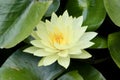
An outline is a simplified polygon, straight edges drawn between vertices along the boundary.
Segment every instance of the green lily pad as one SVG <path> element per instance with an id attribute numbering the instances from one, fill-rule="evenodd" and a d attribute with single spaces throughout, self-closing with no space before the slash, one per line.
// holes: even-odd
<path id="1" fill-rule="evenodd" d="M 104 76 L 96 69 L 90 65 L 85 63 L 79 62 L 73 62 L 70 68 L 70 70 L 77 70 L 79 73 L 83 78 L 83 80 L 106 80 Z"/>
<path id="2" fill-rule="evenodd" d="M 68 0 L 68 2 L 66 8 L 68 10 L 69 14 L 73 16 L 78 17 L 82 15 L 83 15 L 84 19 L 84 24 L 82 25 L 87 25 L 88 26 L 88 30 L 94 30 L 98 29 L 103 22 L 105 18 L 106 14 L 106 9 L 105 11 L 103 0 Z"/>
<path id="3" fill-rule="evenodd" d="M 98 36 L 96 37 L 91 41 L 95 43 L 94 45 L 89 48 L 96 49 L 100 49 L 107 48 L 108 47 L 107 40 L 105 37 Z"/>
<path id="4" fill-rule="evenodd" d="M 109 16 L 114 23 L 115 24 L 118 26 L 120 26 L 120 3 L 119 5 L 120 1 L 120 0 L 104 0 L 104 4 L 107 12 Z"/>
<path id="5" fill-rule="evenodd" d="M 119 68 L 120 68 L 120 32 L 115 32 L 117 33 L 113 33 L 109 35 L 108 40 L 108 47 L 112 58 Z"/>
<path id="6" fill-rule="evenodd" d="M 40 58 L 37 57 L 27 53 L 22 52 L 22 50 L 18 50 L 12 54 L 6 61 L 2 66 L 0 69 L 0 80 L 27 80 L 25 79 L 30 80 L 52 80 L 56 79 L 61 80 L 65 80 L 65 78 L 69 79 L 70 80 L 105 80 L 105 79 L 101 73 L 93 67 L 91 65 L 80 62 L 71 62 L 71 63 L 70 67 L 66 70 L 68 73 L 64 74 L 62 73 L 65 73 L 65 70 L 64 68 L 60 66 L 56 63 L 53 64 L 49 66 L 38 67 L 38 63 L 40 59 Z"/>
<path id="7" fill-rule="evenodd" d="M 79 75 L 78 71 L 71 71 L 65 74 L 56 80 L 84 80 L 80 74 Z"/>
<path id="8" fill-rule="evenodd" d="M 4 63 L 0 69 L 0 80 L 53 80 L 62 73 L 65 69 L 57 64 L 56 62 L 55 64 L 45 67 L 38 67 L 38 63 L 40 59 L 40 58 L 34 56 L 30 54 L 24 53 L 20 50 L 18 50 L 14 53 L 13 54 L 9 59 L 8 57 L 8 60 Z"/>
<path id="9" fill-rule="evenodd" d="M 38 23 L 41 19 L 44 14 L 48 8 L 51 2 L 52 1 L 43 1 L 45 2 L 34 0 L 9 0 L 3 1 L 5 0 L 0 0 L 0 48 L 9 48 L 13 47 L 18 44 L 18 43 L 22 41 L 30 35 L 36 24 L 38 24 Z"/>

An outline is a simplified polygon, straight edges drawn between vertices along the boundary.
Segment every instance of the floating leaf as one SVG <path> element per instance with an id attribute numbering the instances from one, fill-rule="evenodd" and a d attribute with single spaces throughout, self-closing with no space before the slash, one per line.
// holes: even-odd
<path id="1" fill-rule="evenodd" d="M 69 72 L 65 74 L 56 80 L 84 80 L 80 74 L 76 71 L 73 71 Z"/>
<path id="2" fill-rule="evenodd" d="M 107 39 L 103 37 L 99 36 L 96 37 L 91 41 L 95 43 L 94 45 L 89 48 L 101 49 L 106 48 L 108 47 L 107 43 Z"/>
<path id="3" fill-rule="evenodd" d="M 30 80 L 39 80 L 35 74 L 31 73 L 32 72 L 26 69 L 19 69 L 15 68 L 17 69 L 11 68 L 0 68 L 0 80 L 27 80 L 25 79 Z"/>
<path id="4" fill-rule="evenodd" d="M 106 14 L 105 8 L 104 7 L 103 0 L 68 0 L 67 6 L 66 9 L 67 7 L 69 14 L 70 12 L 70 15 L 77 17 L 81 15 L 85 16 L 84 17 L 84 25 L 88 25 L 88 30 L 95 30 L 101 25 L 105 18 Z"/>
<path id="5" fill-rule="evenodd" d="M 104 0 L 104 4 L 107 12 L 112 21 L 118 26 L 120 26 L 120 3 L 119 5 L 120 1 L 120 0 Z"/>
<path id="6" fill-rule="evenodd" d="M 119 68 L 120 68 L 120 32 L 115 32 L 117 33 L 113 33 L 109 35 L 108 40 L 108 47 L 112 58 Z"/>
<path id="7" fill-rule="evenodd" d="M 106 80 L 102 74 L 100 72 L 90 65 L 85 63 L 75 62 L 71 65 L 70 71 L 71 70 L 78 70 L 79 74 L 83 77 L 84 80 Z"/>
<path id="8" fill-rule="evenodd" d="M 3 65 L 0 69 L 0 80 L 53 80 L 58 76 L 64 71 L 64 68 L 63 68 L 56 63 L 50 66 L 44 67 L 39 67 L 37 66 L 40 59 L 40 58 L 34 56 L 30 54 L 24 53 L 20 50 L 17 51 L 9 58 L 8 59 Z"/>
<path id="9" fill-rule="evenodd" d="M 12 55 L 11 56 L 11 57 L 7 59 L 7 60 L 2 66 L 0 69 L 0 80 L 27 80 L 25 79 L 34 80 L 53 80 L 58 78 L 58 80 L 64 80 L 65 76 L 67 79 L 69 75 L 70 78 L 68 79 L 74 80 L 74 77 L 77 80 L 105 80 L 105 79 L 100 72 L 91 66 L 87 64 L 79 62 L 75 62 L 71 63 L 71 64 L 68 70 L 73 72 L 69 72 L 62 76 L 62 74 L 65 70 L 64 68 L 60 66 L 56 63 L 53 64 L 49 66 L 45 67 L 39 67 L 37 66 L 40 59 L 40 58 L 37 57 L 30 54 L 24 53 L 20 50 L 18 50 Z M 61 74 L 61 78 L 60 76 Z M 73 71 L 74 70 L 76 71 Z"/>
<path id="10" fill-rule="evenodd" d="M 43 2 L 31 0 L 9 0 L 3 1 L 5 0 L 0 0 L 0 47 L 3 48 L 9 48 L 13 47 L 23 40 L 30 35 L 32 31 L 35 26 L 40 20 L 46 11 L 49 6 L 51 2 L 52 1 L 45 1 Z"/>

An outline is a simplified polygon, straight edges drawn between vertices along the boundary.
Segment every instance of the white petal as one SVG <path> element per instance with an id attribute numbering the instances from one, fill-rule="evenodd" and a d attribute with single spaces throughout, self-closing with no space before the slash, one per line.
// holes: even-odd
<path id="1" fill-rule="evenodd" d="M 69 54 L 81 54 L 81 51 L 79 47 L 74 47 L 69 49 Z"/>
<path id="2" fill-rule="evenodd" d="M 68 50 L 62 50 L 64 51 L 61 51 L 57 54 L 61 57 L 67 57 L 68 55 Z"/>
<path id="3" fill-rule="evenodd" d="M 55 13 L 52 13 L 51 19 L 51 23 L 52 21 L 56 21 L 58 17 L 57 16 Z"/>
<path id="4" fill-rule="evenodd" d="M 37 50 L 39 49 L 39 48 L 32 46 L 33 47 L 29 47 L 22 51 L 29 53 L 33 53 Z"/>
<path id="5" fill-rule="evenodd" d="M 89 41 L 94 38 L 97 34 L 96 32 L 87 32 L 86 33 L 85 32 L 81 38 L 80 37 L 81 42 L 82 40 L 85 41 Z"/>
<path id="6" fill-rule="evenodd" d="M 62 17 L 68 18 L 69 16 L 68 11 L 67 13 L 67 9 L 63 14 Z"/>
<path id="7" fill-rule="evenodd" d="M 42 48 L 46 47 L 41 43 L 41 40 L 32 40 L 31 43 L 33 45 L 36 47 Z"/>
<path id="8" fill-rule="evenodd" d="M 61 17 L 62 19 L 63 24 L 66 26 L 70 26 L 71 25 L 72 27 L 73 20 L 72 16 L 69 16 L 68 12 L 66 11 L 68 10 L 66 10 Z"/>
<path id="9" fill-rule="evenodd" d="M 54 48 L 50 43 L 43 40 L 41 40 L 41 42 L 43 45 L 52 49 L 54 49 Z"/>
<path id="10" fill-rule="evenodd" d="M 41 21 L 40 21 L 37 26 L 36 25 L 37 30 L 45 29 L 45 23 Z"/>
<path id="11" fill-rule="evenodd" d="M 44 58 L 43 58 L 39 61 L 38 66 L 44 66 L 43 62 L 44 60 Z"/>
<path id="12" fill-rule="evenodd" d="M 40 50 L 36 50 L 34 53 L 35 56 L 41 56 L 39 57 L 51 55 L 55 53 L 52 53 L 48 52 L 43 49 L 38 49 Z"/>
<path id="13" fill-rule="evenodd" d="M 36 39 L 40 39 L 41 38 L 37 35 L 36 31 L 33 31 L 31 35 L 33 37 Z"/>
<path id="14" fill-rule="evenodd" d="M 92 55 L 86 51 L 84 50 L 81 51 L 83 52 L 79 55 L 73 55 L 69 56 L 72 58 L 81 59 L 86 59 L 92 57 Z"/>
<path id="15" fill-rule="evenodd" d="M 58 62 L 60 65 L 67 69 L 70 63 L 70 57 L 69 56 L 67 57 L 59 57 Z"/>
<path id="16" fill-rule="evenodd" d="M 48 31 L 48 36 L 49 34 L 49 33 L 53 32 L 55 27 L 56 27 L 56 21 L 52 22 L 51 22 L 48 20 L 46 20 L 46 24 L 45 22 L 47 33 Z"/>
<path id="17" fill-rule="evenodd" d="M 50 36 L 51 33 L 54 33 L 58 31 L 59 31 L 59 32 L 63 30 L 63 28 L 64 28 L 66 27 L 62 27 L 65 26 L 63 23 L 61 18 L 57 18 L 56 20 L 51 22 L 47 20 L 46 20 L 47 32 L 48 30 Z M 61 26 L 61 25 L 62 25 L 62 26 Z"/>
<path id="18" fill-rule="evenodd" d="M 81 17 L 75 18 L 73 20 L 73 25 L 75 29 L 76 27 L 76 29 L 81 27 L 83 22 L 83 16 L 79 16 Z"/>
<path id="19" fill-rule="evenodd" d="M 44 50 L 48 52 L 55 53 L 59 52 L 59 50 L 50 48 L 44 48 Z"/>
<path id="20" fill-rule="evenodd" d="M 41 21 L 37 26 L 37 32 L 36 30 L 37 35 L 41 38 L 40 39 L 44 40 L 48 42 L 49 40 L 48 34 L 45 23 Z"/>
<path id="21" fill-rule="evenodd" d="M 77 47 L 81 48 L 79 49 L 84 49 L 88 48 L 93 45 L 95 44 L 93 42 L 85 41 L 80 41 L 77 43 Z"/>
<path id="22" fill-rule="evenodd" d="M 87 28 L 87 26 L 79 28 L 75 30 L 74 31 L 74 40 L 75 42 L 78 41 L 85 32 Z"/>
<path id="23" fill-rule="evenodd" d="M 56 48 L 54 48 L 48 43 L 42 40 L 33 40 L 32 42 L 31 40 L 31 44 L 35 46 L 46 50 L 50 50 L 50 49 L 54 51 L 58 51 L 54 49 Z"/>
<path id="24" fill-rule="evenodd" d="M 41 33 L 40 31 L 36 31 L 37 35 L 39 36 L 41 40 L 43 40 L 47 42 L 49 42 L 49 38 L 48 35 L 46 31 L 41 29 Z M 42 31 L 43 31 L 43 32 L 42 33 Z"/>
<path id="25" fill-rule="evenodd" d="M 73 46 L 71 45 L 66 45 L 62 44 L 54 43 L 54 47 L 57 49 L 62 50 L 67 49 Z"/>
<path id="26" fill-rule="evenodd" d="M 55 62 L 58 58 L 58 55 L 49 55 L 51 56 L 47 56 L 45 57 L 43 62 L 44 66 L 50 65 Z"/>

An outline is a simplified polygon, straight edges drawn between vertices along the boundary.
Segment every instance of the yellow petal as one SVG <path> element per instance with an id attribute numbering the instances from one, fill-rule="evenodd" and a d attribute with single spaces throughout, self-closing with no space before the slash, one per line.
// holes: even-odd
<path id="1" fill-rule="evenodd" d="M 84 50 L 82 50 L 82 53 L 78 55 L 73 55 L 69 56 L 72 58 L 79 59 L 86 59 L 92 57 L 92 55 L 86 51 Z"/>
<path id="2" fill-rule="evenodd" d="M 70 63 L 70 57 L 69 56 L 67 57 L 59 57 L 58 62 L 60 65 L 67 69 Z"/>
<path id="3" fill-rule="evenodd" d="M 45 57 L 43 62 L 44 66 L 47 66 L 53 64 L 55 61 L 56 63 L 56 59 L 57 60 L 59 56 L 57 55 L 49 55 L 51 56 L 47 56 Z"/>
<path id="4" fill-rule="evenodd" d="M 33 53 L 32 54 L 37 50 L 39 49 L 39 48 L 32 46 L 33 47 L 29 47 L 22 51 L 29 53 Z"/>

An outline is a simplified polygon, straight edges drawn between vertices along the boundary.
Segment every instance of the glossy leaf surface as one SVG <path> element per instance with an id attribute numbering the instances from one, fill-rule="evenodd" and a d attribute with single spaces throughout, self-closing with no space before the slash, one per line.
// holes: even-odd
<path id="1" fill-rule="evenodd" d="M 104 0 L 104 4 L 107 12 L 109 16 L 114 23 L 115 24 L 118 26 L 120 26 L 120 3 L 119 5 L 120 1 L 120 0 Z"/>
<path id="2" fill-rule="evenodd" d="M 115 32 L 117 33 L 113 33 L 109 35 L 108 41 L 108 45 L 111 56 L 116 64 L 117 64 L 117 65 L 120 69 L 120 32 Z"/>
<path id="3" fill-rule="evenodd" d="M 9 48 L 13 47 L 26 38 L 30 35 L 35 26 L 40 20 L 46 11 L 52 1 L 41 2 L 32 0 L 9 0 L 3 1 L 5 0 L 0 0 L 0 48 Z"/>
<path id="4" fill-rule="evenodd" d="M 70 12 L 70 15 L 77 17 L 83 15 L 84 17 L 84 24 L 82 25 L 87 25 L 88 26 L 88 30 L 95 30 L 101 25 L 105 18 L 106 14 L 105 8 L 104 7 L 103 0 L 68 0 L 67 6 L 66 9 L 67 7 L 69 14 Z"/>
<path id="5" fill-rule="evenodd" d="M 97 70 L 93 67 L 91 65 L 79 62 L 76 62 L 72 63 L 72 64 L 70 68 L 72 70 L 76 70 L 77 69 L 79 73 L 83 78 L 83 80 L 106 80 L 102 74 Z"/>
<path id="6" fill-rule="evenodd" d="M 59 78 L 57 79 L 60 80 L 84 80 L 80 74 L 76 71 L 72 71 L 70 72 L 69 72 L 65 74 Z"/>
<path id="7" fill-rule="evenodd" d="M 63 68 L 57 64 L 56 63 L 52 65 L 45 67 L 39 67 L 37 66 L 40 59 L 40 58 L 34 56 L 26 53 L 24 53 L 20 50 L 17 51 L 9 58 L 8 59 L 3 65 L 0 69 L 0 80 L 52 80 L 54 79 L 64 71 L 64 68 Z"/>
<path id="8" fill-rule="evenodd" d="M 101 49 L 106 48 L 108 47 L 107 40 L 106 38 L 99 36 L 96 37 L 91 41 L 95 43 L 94 45 L 89 48 L 97 49 Z"/>

